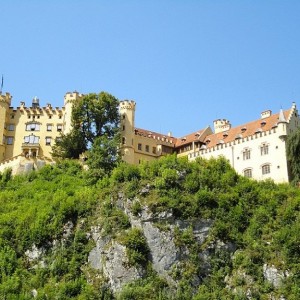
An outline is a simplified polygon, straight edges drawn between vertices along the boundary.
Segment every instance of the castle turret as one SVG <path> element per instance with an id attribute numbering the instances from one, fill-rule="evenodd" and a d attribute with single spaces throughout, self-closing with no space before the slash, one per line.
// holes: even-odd
<path id="1" fill-rule="evenodd" d="M 280 109 L 277 125 L 277 131 L 281 139 L 285 139 L 287 135 L 287 123 L 288 123 L 285 117 L 282 109 Z"/>
<path id="2" fill-rule="evenodd" d="M 5 139 L 6 129 L 6 124 L 9 112 L 9 108 L 11 104 L 11 100 L 12 98 L 10 94 L 8 93 L 7 93 L 4 95 L 0 94 L 0 161 L 2 161 L 4 159 L 5 155 L 6 143 Z"/>
<path id="3" fill-rule="evenodd" d="M 214 132 L 217 133 L 226 131 L 230 129 L 231 128 L 231 124 L 230 124 L 229 120 L 225 119 L 218 119 L 213 122 L 214 126 Z"/>
<path id="4" fill-rule="evenodd" d="M 82 96 L 82 94 L 80 94 L 76 91 L 72 92 L 74 93 L 68 92 L 66 93 L 64 97 L 64 106 L 65 110 L 64 117 L 64 123 L 63 132 L 64 134 L 69 133 L 72 127 L 72 109 L 74 102 L 81 98 Z"/>
<path id="5" fill-rule="evenodd" d="M 120 116 L 121 138 L 121 147 L 122 159 L 127 162 L 133 164 L 134 162 L 134 147 L 133 143 L 134 139 L 135 121 L 135 109 L 136 103 L 133 101 L 125 100 L 120 102 L 120 108 L 119 106 Z"/>

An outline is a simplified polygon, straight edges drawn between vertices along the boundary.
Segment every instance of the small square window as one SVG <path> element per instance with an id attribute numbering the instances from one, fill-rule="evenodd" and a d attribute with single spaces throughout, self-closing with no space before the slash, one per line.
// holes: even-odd
<path id="1" fill-rule="evenodd" d="M 51 145 L 51 137 L 46 137 L 45 140 L 46 145 Z"/>
<path id="2" fill-rule="evenodd" d="M 15 124 L 8 124 L 8 128 L 7 126 L 8 131 L 14 131 L 15 126 L 13 125 Z"/>
<path id="3" fill-rule="evenodd" d="M 63 125 L 59 124 L 57 126 L 57 131 L 61 132 L 62 130 L 62 126 Z"/>
<path id="4" fill-rule="evenodd" d="M 52 131 L 52 124 L 47 124 L 47 131 Z"/>
<path id="5" fill-rule="evenodd" d="M 6 140 L 6 144 L 8 145 L 12 145 L 13 143 L 13 137 L 7 137 Z"/>

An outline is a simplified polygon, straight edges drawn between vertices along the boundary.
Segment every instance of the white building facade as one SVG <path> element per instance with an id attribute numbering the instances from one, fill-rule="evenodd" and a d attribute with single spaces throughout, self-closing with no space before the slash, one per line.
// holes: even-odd
<path id="1" fill-rule="evenodd" d="M 287 160 L 286 149 L 286 142 L 288 135 L 294 132 L 300 125 L 300 121 L 297 109 L 294 102 L 290 110 L 281 111 L 277 114 L 272 115 L 271 111 L 266 111 L 262 113 L 260 119 L 234 128 L 232 128 L 228 120 L 216 120 L 214 123 L 215 133 L 205 137 L 204 143 L 199 150 L 188 154 L 189 160 L 193 160 L 199 157 L 207 158 L 223 156 L 228 159 L 233 168 L 241 175 L 259 180 L 272 179 L 278 183 L 287 182 L 291 179 Z"/>

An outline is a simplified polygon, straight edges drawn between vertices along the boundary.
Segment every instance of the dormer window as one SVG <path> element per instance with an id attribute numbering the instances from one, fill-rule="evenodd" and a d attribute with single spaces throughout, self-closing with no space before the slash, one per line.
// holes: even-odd
<path id="1" fill-rule="evenodd" d="M 257 129 L 256 129 L 255 133 L 261 133 L 263 131 L 261 130 L 263 129 L 259 128 Z"/>
<path id="2" fill-rule="evenodd" d="M 185 142 L 186 141 L 186 137 L 184 137 L 180 139 L 182 140 L 180 141 Z"/>
<path id="3" fill-rule="evenodd" d="M 228 132 L 224 132 L 223 134 L 223 138 L 226 138 L 228 136 Z"/>
<path id="4" fill-rule="evenodd" d="M 242 135 L 241 134 L 237 134 L 239 135 L 236 135 L 235 139 L 238 140 L 238 139 L 242 139 Z"/>
<path id="5" fill-rule="evenodd" d="M 212 141 L 209 139 L 206 140 L 206 145 L 210 143 Z"/>
<path id="6" fill-rule="evenodd" d="M 196 134 L 195 132 L 195 137 L 197 137 L 197 139 L 200 135 L 200 133 L 198 131 Z"/>
<path id="7" fill-rule="evenodd" d="M 241 128 L 241 132 L 244 133 L 247 129 L 248 128 L 245 127 Z"/>
<path id="8" fill-rule="evenodd" d="M 262 127 L 266 125 L 266 121 L 262 121 L 261 124 Z"/>
<path id="9" fill-rule="evenodd" d="M 223 140 L 219 140 L 217 143 L 217 145 L 224 144 L 224 141 Z"/>

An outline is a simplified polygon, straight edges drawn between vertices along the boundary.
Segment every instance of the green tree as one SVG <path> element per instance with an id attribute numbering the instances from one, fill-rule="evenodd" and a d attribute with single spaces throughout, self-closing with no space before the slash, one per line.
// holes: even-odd
<path id="1" fill-rule="evenodd" d="M 95 164 L 91 164 L 91 167 L 98 166 L 101 160 L 100 166 L 107 165 L 107 163 L 101 161 L 104 157 L 103 152 L 106 152 L 111 159 L 110 163 L 113 163 L 116 159 L 117 154 L 116 149 L 118 144 L 119 120 L 119 114 L 118 109 L 119 103 L 118 99 L 106 92 L 100 92 L 99 94 L 91 93 L 84 96 L 73 104 L 72 111 L 72 130 L 67 134 L 61 136 L 61 138 L 52 149 L 52 153 L 54 157 L 63 158 L 78 158 L 80 154 L 91 148 L 90 158 L 98 162 Z M 99 147 L 104 150 L 97 156 L 96 154 Z M 95 148 L 93 151 L 93 146 L 96 139 Z M 107 162 L 107 156 L 105 156 L 106 160 Z"/>
<path id="2" fill-rule="evenodd" d="M 298 130 L 291 134 L 289 136 L 287 140 L 287 156 L 289 163 L 292 177 L 294 182 L 299 182 L 300 180 L 300 129 L 298 129 Z"/>

